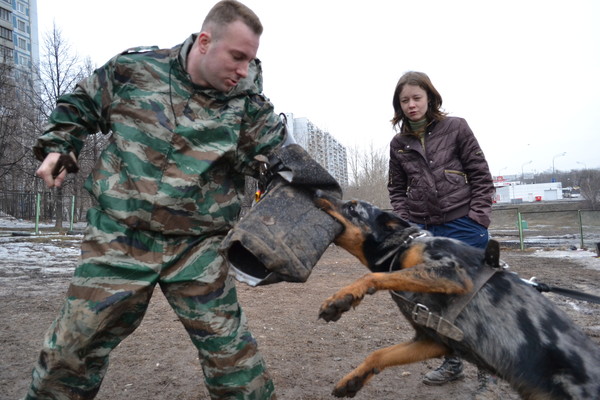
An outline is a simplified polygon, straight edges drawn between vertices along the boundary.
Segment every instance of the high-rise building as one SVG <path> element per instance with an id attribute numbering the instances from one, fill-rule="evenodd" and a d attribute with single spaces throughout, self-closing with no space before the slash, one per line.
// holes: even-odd
<path id="1" fill-rule="evenodd" d="M 37 20 L 37 0 L 0 0 L 0 62 L 4 62 L 14 64 L 18 72 L 30 73 L 38 65 L 39 61 L 38 25 Z"/>
<path id="2" fill-rule="evenodd" d="M 340 143 L 329 133 L 319 128 L 306 118 L 294 118 L 293 113 L 286 113 L 288 131 L 292 133 L 297 143 L 301 146 L 345 188 L 348 184 L 348 178 L 347 157 L 346 148 Z"/>
<path id="3" fill-rule="evenodd" d="M 3 161 L 0 176 L 0 186 L 3 190 L 20 191 L 28 191 L 37 185 L 38 180 L 31 179 L 35 170 L 30 161 L 32 146 L 39 128 L 38 90 L 36 90 L 38 79 L 39 51 L 37 13 L 37 0 L 0 0 L 0 114 L 2 118 L 1 153 Z"/>

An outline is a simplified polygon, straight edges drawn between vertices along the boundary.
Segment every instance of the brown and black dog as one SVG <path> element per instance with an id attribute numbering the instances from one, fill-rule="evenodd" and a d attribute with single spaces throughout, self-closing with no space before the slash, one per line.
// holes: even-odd
<path id="1" fill-rule="evenodd" d="M 545 400 L 584 399 L 600 399 L 600 348 L 557 307 L 543 295 L 520 279 L 517 275 L 499 267 L 499 248 L 495 242 L 485 251 L 471 247 L 456 240 L 431 236 L 393 214 L 361 201 L 343 202 L 317 191 L 314 202 L 344 226 L 344 230 L 334 242 L 355 256 L 372 271 L 323 302 L 318 316 L 329 322 L 338 320 L 344 312 L 358 305 L 365 295 L 388 289 L 402 313 L 417 331 L 413 340 L 373 352 L 354 370 L 337 383 L 332 395 L 339 397 L 353 397 L 377 373 L 385 368 L 448 355 L 456 355 L 505 380 L 525 399 Z M 493 266 L 498 268 L 490 273 Z"/>

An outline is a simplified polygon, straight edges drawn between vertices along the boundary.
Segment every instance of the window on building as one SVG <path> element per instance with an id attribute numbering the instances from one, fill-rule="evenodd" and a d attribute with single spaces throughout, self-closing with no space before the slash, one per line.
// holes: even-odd
<path id="1" fill-rule="evenodd" d="M 28 25 L 26 21 L 19 19 L 17 19 L 17 29 L 23 32 L 27 33 L 28 31 Z"/>
<path id="2" fill-rule="evenodd" d="M 11 11 L 0 7 L 0 20 L 9 21 L 11 20 Z"/>
<path id="3" fill-rule="evenodd" d="M 31 62 L 30 58 L 26 56 L 20 55 L 19 58 L 19 64 L 25 66 L 25 67 L 29 67 L 31 66 Z"/>
<path id="4" fill-rule="evenodd" d="M 0 38 L 6 39 L 7 40 L 12 41 L 13 37 L 13 33 L 12 30 L 6 29 L 8 28 L 2 27 L 0 25 Z"/>
<path id="5" fill-rule="evenodd" d="M 17 2 L 17 6 L 16 8 L 19 13 L 26 14 L 26 4 L 22 2 L 18 1 Z"/>
<path id="6" fill-rule="evenodd" d="M 0 45 L 0 62 L 14 63 L 14 58 L 13 51 L 12 49 L 5 46 Z"/>
<path id="7" fill-rule="evenodd" d="M 18 41 L 18 47 L 23 50 L 28 51 L 29 51 L 29 44 L 27 39 L 21 38 L 19 36 Z"/>

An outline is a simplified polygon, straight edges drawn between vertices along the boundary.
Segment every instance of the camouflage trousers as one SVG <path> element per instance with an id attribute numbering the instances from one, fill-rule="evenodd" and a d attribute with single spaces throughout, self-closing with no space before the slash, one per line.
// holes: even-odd
<path id="1" fill-rule="evenodd" d="M 217 251 L 223 235 L 205 238 L 164 236 L 154 232 L 133 230 L 119 223 L 93 207 L 88 213 L 88 225 L 82 244 L 82 255 L 68 290 L 64 306 L 46 334 L 41 352 L 32 374 L 32 383 L 25 399 L 92 399 L 97 394 L 108 366 L 109 353 L 141 323 L 156 284 L 159 286 L 198 350 L 206 386 L 212 399 L 250 399 L 254 400 L 275 399 L 274 388 L 254 339 L 248 329 L 245 317 L 238 303 L 234 282 L 228 272 L 228 267 Z"/>

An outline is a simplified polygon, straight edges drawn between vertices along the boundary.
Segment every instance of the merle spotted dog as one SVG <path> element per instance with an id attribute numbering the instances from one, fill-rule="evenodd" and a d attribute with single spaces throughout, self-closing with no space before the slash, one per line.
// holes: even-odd
<path id="1" fill-rule="evenodd" d="M 334 242 L 356 257 L 372 271 L 324 301 L 318 316 L 329 322 L 338 320 L 343 313 L 358 305 L 366 295 L 381 290 L 390 291 L 401 312 L 415 329 L 413 340 L 374 351 L 355 369 L 336 384 L 332 395 L 339 397 L 352 397 L 376 374 L 386 368 L 449 355 L 456 355 L 505 380 L 525 399 L 545 400 L 584 399 L 600 399 L 600 348 L 557 307 L 548 299 L 511 272 L 501 267 L 498 243 L 491 240 L 487 250 L 476 249 L 456 240 L 432 236 L 394 215 L 361 201 L 343 202 L 317 191 L 315 203 L 344 226 L 344 230 Z"/>

